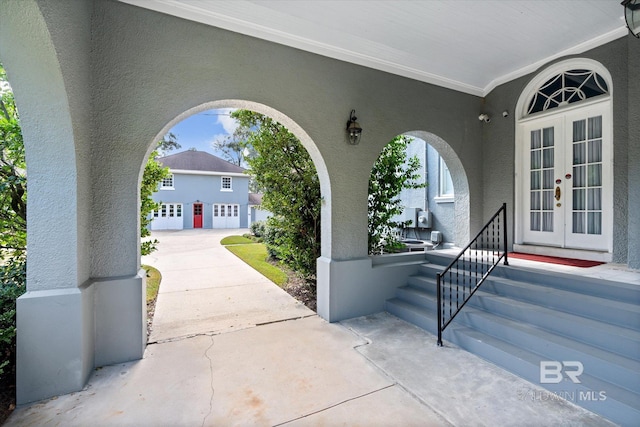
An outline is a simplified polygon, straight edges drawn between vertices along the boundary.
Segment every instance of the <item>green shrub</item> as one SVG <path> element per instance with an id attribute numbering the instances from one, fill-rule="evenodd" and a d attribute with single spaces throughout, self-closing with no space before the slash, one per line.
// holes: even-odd
<path id="1" fill-rule="evenodd" d="M 21 258 L 17 259 L 11 259 L 4 265 L 0 267 L 0 376 L 12 373 L 15 367 L 16 335 L 16 299 L 26 291 L 26 262 Z"/>
<path id="2" fill-rule="evenodd" d="M 264 236 L 265 230 L 265 225 L 266 227 L 265 221 L 256 221 L 251 224 L 250 229 L 252 235 L 259 238 Z"/>

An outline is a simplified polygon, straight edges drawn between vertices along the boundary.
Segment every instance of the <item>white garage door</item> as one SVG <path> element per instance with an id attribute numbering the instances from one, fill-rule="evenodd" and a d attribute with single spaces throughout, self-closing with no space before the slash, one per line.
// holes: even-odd
<path id="1" fill-rule="evenodd" d="M 239 204 L 213 204 L 213 228 L 240 228 L 239 208 Z"/>
<path id="2" fill-rule="evenodd" d="M 154 211 L 153 216 L 153 220 L 151 226 L 151 230 L 176 230 L 183 229 L 183 206 L 179 203 L 163 203 L 158 211 Z"/>

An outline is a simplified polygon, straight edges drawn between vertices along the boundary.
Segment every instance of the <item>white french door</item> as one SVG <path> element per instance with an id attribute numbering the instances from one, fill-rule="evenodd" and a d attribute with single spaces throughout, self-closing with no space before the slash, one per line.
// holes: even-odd
<path id="1" fill-rule="evenodd" d="M 612 143 L 610 135 L 610 118 L 604 105 L 593 105 L 523 123 L 523 148 L 521 191 L 521 213 L 523 244 L 545 245 L 566 248 L 608 251 L 611 245 L 612 215 Z"/>

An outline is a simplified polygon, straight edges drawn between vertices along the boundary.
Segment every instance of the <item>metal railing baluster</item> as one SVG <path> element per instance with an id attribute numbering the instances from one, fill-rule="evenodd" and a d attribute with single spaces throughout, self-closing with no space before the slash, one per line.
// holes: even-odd
<path id="1" fill-rule="evenodd" d="M 457 256 L 442 272 L 437 274 L 437 286 L 438 346 L 442 346 L 442 333 L 495 268 L 500 261 L 504 259 L 504 265 L 508 265 L 507 250 L 507 232 L 506 203 L 503 203 L 502 207 L 497 211 L 481 230 Z M 452 270 L 455 265 L 455 288 L 456 307 L 453 311 L 453 281 Z M 460 260 L 462 260 L 462 288 L 462 299 L 460 299 Z M 448 313 L 445 311 L 447 294 L 448 289 L 449 308 Z M 468 268 L 469 292 L 466 292 L 467 268 Z M 469 250 L 468 259 L 468 267 L 465 263 L 467 259 L 466 250 Z M 480 251 L 480 263 L 478 263 L 478 251 Z M 475 260 L 473 267 L 471 264 L 473 256 Z M 472 271 L 476 272 L 472 281 Z M 489 255 L 491 259 L 491 265 L 489 265 Z M 480 269 L 481 276 L 477 277 Z M 502 213 L 502 221 L 499 220 Z M 471 251 L 475 250 L 475 254 Z"/>

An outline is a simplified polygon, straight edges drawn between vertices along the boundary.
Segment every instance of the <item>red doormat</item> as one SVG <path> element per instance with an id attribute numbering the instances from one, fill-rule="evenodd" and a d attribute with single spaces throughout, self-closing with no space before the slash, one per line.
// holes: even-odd
<path id="1" fill-rule="evenodd" d="M 604 264 L 603 262 L 584 260 L 568 258 L 556 257 L 541 255 L 522 253 L 512 252 L 508 254 L 508 258 L 514 258 L 548 263 L 565 265 L 569 266 L 584 267 L 592 267 Z"/>

